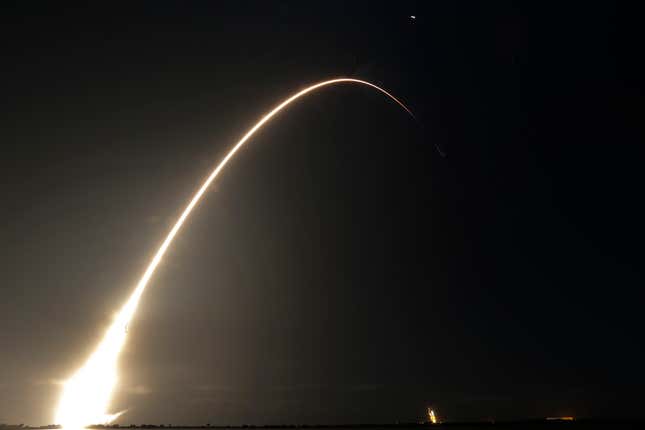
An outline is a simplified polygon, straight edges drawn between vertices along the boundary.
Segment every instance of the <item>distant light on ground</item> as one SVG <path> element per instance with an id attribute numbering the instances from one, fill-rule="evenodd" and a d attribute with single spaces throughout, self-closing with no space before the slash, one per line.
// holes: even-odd
<path id="1" fill-rule="evenodd" d="M 437 424 L 438 422 L 438 420 L 433 409 L 429 408 L 428 409 L 428 418 L 429 422 L 433 424 Z"/>

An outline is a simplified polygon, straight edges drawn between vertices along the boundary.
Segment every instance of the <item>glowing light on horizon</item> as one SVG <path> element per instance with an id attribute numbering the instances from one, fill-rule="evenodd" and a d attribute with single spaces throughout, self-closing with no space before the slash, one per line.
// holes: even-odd
<path id="1" fill-rule="evenodd" d="M 574 421 L 575 419 L 575 417 L 571 416 L 564 416 L 560 417 L 547 417 L 546 420 L 549 421 Z"/>
<path id="2" fill-rule="evenodd" d="M 194 195 L 164 240 L 149 264 L 128 300 L 117 314 L 97 347 L 84 364 L 65 382 L 56 412 L 54 422 L 62 425 L 65 430 L 78 430 L 93 424 L 108 424 L 126 411 L 113 414 L 108 413 L 111 395 L 118 381 L 117 363 L 119 355 L 125 343 L 128 332 L 128 325 L 133 317 L 145 288 L 168 248 L 185 221 L 210 185 L 239 149 L 266 123 L 290 104 L 305 95 L 325 86 L 341 83 L 355 83 L 368 86 L 379 91 L 395 102 L 414 118 L 412 112 L 398 99 L 383 89 L 369 82 L 357 79 L 339 78 L 316 83 L 298 92 L 283 101 L 265 115 L 252 127 L 242 137 L 219 163 Z"/>
<path id="3" fill-rule="evenodd" d="M 435 424 L 439 423 L 438 422 L 438 420 L 433 409 L 429 408 L 428 409 L 428 416 L 430 423 Z"/>

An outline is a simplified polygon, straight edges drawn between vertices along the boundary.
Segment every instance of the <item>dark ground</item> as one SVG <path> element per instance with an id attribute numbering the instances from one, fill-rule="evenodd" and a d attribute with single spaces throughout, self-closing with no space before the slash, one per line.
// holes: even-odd
<path id="1" fill-rule="evenodd" d="M 385 425 L 364 424 L 360 425 L 272 425 L 256 426 L 252 425 L 232 426 L 170 426 L 146 424 L 142 425 L 102 426 L 90 427 L 94 429 L 121 429 L 125 428 L 152 429 L 170 428 L 175 429 L 219 429 L 226 430 L 249 429 L 336 429 L 341 430 L 358 429 L 375 430 L 398 429 L 455 429 L 464 430 L 486 428 L 499 428 L 512 430 L 517 429 L 572 429 L 581 430 L 602 428 L 641 429 L 645 425 L 643 421 L 609 419 L 584 419 L 569 421 L 536 419 L 536 420 L 490 422 L 452 422 L 436 424 L 418 423 L 408 423 Z M 32 429 L 41 429 L 60 428 L 55 426 L 29 427 L 18 425 L 0 425 L 0 429 L 5 430 Z"/>

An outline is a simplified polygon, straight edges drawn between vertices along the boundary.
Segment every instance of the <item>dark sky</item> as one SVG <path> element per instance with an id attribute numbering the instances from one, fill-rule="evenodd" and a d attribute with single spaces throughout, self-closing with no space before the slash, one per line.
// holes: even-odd
<path id="1" fill-rule="evenodd" d="M 153 2 L 129 9 L 21 9 L 4 6 L 0 25 L 2 58 L 0 278 L 0 422 L 50 423 L 60 388 L 57 384 L 81 364 L 135 284 L 158 245 L 192 193 L 224 153 L 260 115 L 291 92 L 327 77 L 350 76 L 372 80 L 404 100 L 418 114 L 419 125 L 385 97 L 367 88 L 347 85 L 325 89 L 289 109 L 253 139 L 222 175 L 182 231 L 149 285 L 120 361 L 121 379 L 112 410 L 130 409 L 120 423 L 317 423 L 409 421 L 422 419 L 426 404 L 452 419 L 505 418 L 569 414 L 642 416 L 641 398 L 645 382 L 643 339 L 643 64 L 639 13 L 608 4 L 524 9 L 508 4 L 394 3 L 387 7 L 327 2 L 303 5 L 281 2 L 225 6 L 218 3 Z"/>

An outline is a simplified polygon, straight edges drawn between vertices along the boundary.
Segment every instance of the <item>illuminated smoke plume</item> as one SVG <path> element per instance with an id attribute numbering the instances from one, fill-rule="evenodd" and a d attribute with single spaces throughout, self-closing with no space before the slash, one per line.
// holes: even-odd
<path id="1" fill-rule="evenodd" d="M 67 430 L 77 430 L 92 424 L 103 424 L 110 423 L 125 411 L 114 414 L 108 413 L 111 395 L 118 381 L 117 368 L 118 357 L 126 341 L 128 325 L 133 317 L 146 286 L 174 238 L 209 186 L 236 153 L 261 127 L 294 101 L 320 88 L 335 84 L 350 83 L 365 85 L 377 90 L 384 94 L 413 116 L 412 112 L 399 100 L 383 89 L 371 83 L 362 80 L 346 78 L 338 78 L 317 83 L 306 88 L 289 97 L 269 112 L 247 131 L 216 167 L 195 194 L 165 239 L 149 264 L 128 300 L 123 306 L 95 350 L 83 365 L 65 382 L 56 412 L 55 421 Z"/>

